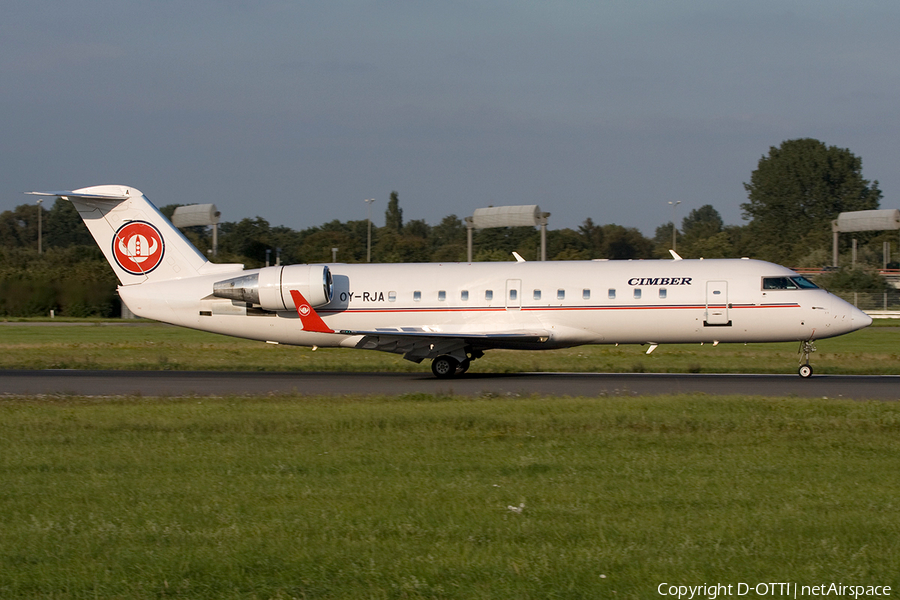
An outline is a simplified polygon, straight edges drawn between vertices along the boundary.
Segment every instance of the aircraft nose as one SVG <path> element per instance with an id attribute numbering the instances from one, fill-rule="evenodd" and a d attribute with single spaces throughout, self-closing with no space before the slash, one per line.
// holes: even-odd
<path id="1" fill-rule="evenodd" d="M 851 322 L 854 330 L 865 328 L 872 324 L 873 320 L 869 315 L 855 307 L 853 307 L 853 311 L 851 313 Z"/>
<path id="2" fill-rule="evenodd" d="M 831 296 L 830 314 L 825 325 L 825 330 L 830 331 L 830 336 L 844 334 L 861 329 L 871 325 L 872 321 L 871 317 L 850 303 L 836 296 Z"/>

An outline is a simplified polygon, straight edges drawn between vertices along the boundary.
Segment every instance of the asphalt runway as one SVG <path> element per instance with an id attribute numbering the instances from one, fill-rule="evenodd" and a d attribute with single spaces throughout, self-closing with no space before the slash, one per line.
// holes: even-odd
<path id="1" fill-rule="evenodd" d="M 342 395 L 356 394 L 395 395 L 417 393 L 477 396 L 607 396 L 703 393 L 715 395 L 744 394 L 775 396 L 892 400 L 900 400 L 900 376 L 862 376 L 824 375 L 803 379 L 796 375 L 538 373 L 502 374 L 468 374 L 455 380 L 440 380 L 422 373 L 269 373 L 247 372 L 28 370 L 1 370 L 0 375 L 0 394 L 10 395 L 155 396 L 213 396 L 281 394 Z"/>

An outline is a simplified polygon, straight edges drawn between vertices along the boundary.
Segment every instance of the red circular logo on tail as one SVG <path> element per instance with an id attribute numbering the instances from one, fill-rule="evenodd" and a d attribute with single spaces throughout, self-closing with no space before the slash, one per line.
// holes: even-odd
<path id="1" fill-rule="evenodd" d="M 144 275 L 154 270 L 161 263 L 164 252 L 164 241 L 158 229 L 149 223 L 142 221 L 132 221 L 119 228 L 113 239 L 113 255 L 118 265 L 127 272 L 134 275 Z"/>

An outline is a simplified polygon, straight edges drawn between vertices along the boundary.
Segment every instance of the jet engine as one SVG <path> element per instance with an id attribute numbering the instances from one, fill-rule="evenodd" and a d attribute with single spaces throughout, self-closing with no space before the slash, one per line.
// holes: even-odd
<path id="1" fill-rule="evenodd" d="M 331 272 L 326 265 L 292 265 L 261 268 L 255 273 L 213 283 L 213 296 L 257 305 L 264 310 L 272 311 L 295 310 L 296 306 L 290 293 L 291 289 L 299 291 L 312 307 L 318 307 L 330 303 L 333 292 L 333 284 Z"/>

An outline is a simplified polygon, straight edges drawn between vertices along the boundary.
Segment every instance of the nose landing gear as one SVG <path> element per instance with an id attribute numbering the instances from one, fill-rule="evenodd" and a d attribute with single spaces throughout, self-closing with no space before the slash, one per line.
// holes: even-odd
<path id="1" fill-rule="evenodd" d="M 800 347 L 798 351 L 802 356 L 800 360 L 800 366 L 797 373 L 803 378 L 810 378 L 814 371 L 809 363 L 810 354 L 816 351 L 814 340 L 807 340 L 800 343 Z"/>

